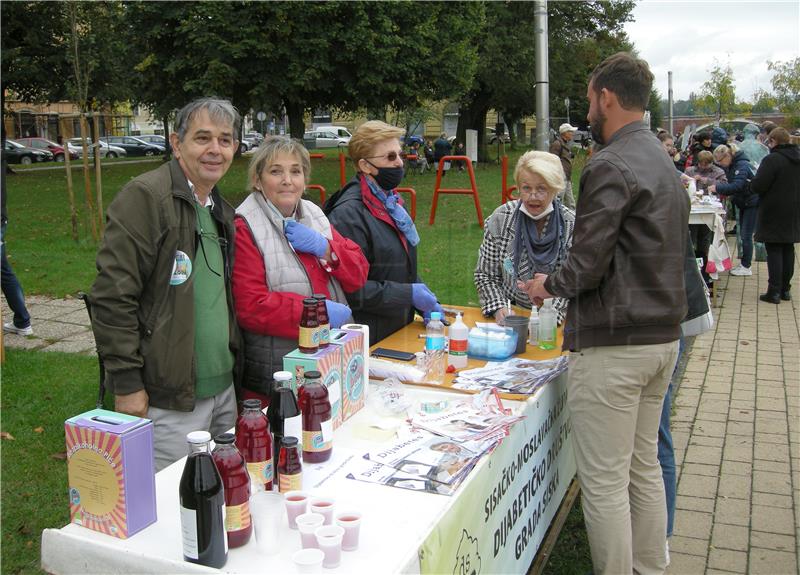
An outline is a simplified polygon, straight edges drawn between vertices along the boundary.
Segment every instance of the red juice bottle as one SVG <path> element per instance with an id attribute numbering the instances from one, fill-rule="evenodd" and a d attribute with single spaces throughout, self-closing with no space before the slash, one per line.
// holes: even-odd
<path id="1" fill-rule="evenodd" d="M 222 478 L 224 490 L 226 512 L 225 517 L 225 527 L 227 535 L 229 548 L 240 547 L 248 542 L 252 533 L 252 525 L 249 507 L 250 489 L 250 477 L 243 457 L 234 444 L 235 436 L 229 432 L 216 436 L 214 440 L 216 445 L 211 455 Z"/>
<path id="2" fill-rule="evenodd" d="M 317 300 L 317 313 L 319 326 L 318 330 L 319 336 L 319 349 L 326 348 L 330 343 L 330 325 L 327 311 L 326 298 L 325 294 L 314 294 L 313 298 Z"/>
<path id="3" fill-rule="evenodd" d="M 298 448 L 298 440 L 294 437 L 283 437 L 281 444 L 277 469 L 278 469 L 278 480 L 279 492 L 284 493 L 291 491 L 302 490 L 302 465 Z"/>
<path id="4" fill-rule="evenodd" d="M 318 304 L 316 299 L 312 298 L 305 298 L 303 301 L 303 309 L 301 319 L 299 326 L 298 345 L 299 351 L 303 353 L 312 354 L 317 352 L 319 348 L 319 323 L 317 311 Z"/>
<path id="5" fill-rule="evenodd" d="M 316 463 L 326 461 L 331 457 L 333 428 L 331 418 L 331 407 L 328 390 L 321 382 L 321 374 L 317 371 L 307 371 L 305 375 L 305 382 L 299 389 L 299 401 L 302 417 L 303 441 L 302 440 L 304 462 Z"/>
<path id="6" fill-rule="evenodd" d="M 237 420 L 236 427 L 236 446 L 245 459 L 248 472 L 253 482 L 258 486 L 263 486 L 264 490 L 271 491 L 273 487 L 272 441 L 267 418 L 261 410 L 261 402 L 257 399 L 248 399 L 243 402 L 243 410 Z"/>

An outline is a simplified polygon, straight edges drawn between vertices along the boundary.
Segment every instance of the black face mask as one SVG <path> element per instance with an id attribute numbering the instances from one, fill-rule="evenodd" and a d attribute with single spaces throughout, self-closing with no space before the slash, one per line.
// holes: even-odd
<path id="1" fill-rule="evenodd" d="M 377 168 L 378 174 L 373 176 L 378 185 L 385 191 L 390 191 L 396 188 L 401 182 L 404 176 L 404 167 L 382 167 Z"/>

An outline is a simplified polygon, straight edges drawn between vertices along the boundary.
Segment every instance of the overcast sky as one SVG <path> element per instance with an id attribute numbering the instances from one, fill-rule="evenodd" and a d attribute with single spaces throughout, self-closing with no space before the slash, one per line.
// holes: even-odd
<path id="1" fill-rule="evenodd" d="M 673 100 L 687 100 L 691 91 L 700 94 L 702 84 L 708 79 L 708 71 L 715 66 L 715 57 L 722 66 L 731 64 L 738 99 L 752 102 L 752 94 L 759 88 L 772 92 L 771 79 L 772 74 L 767 68 L 767 61 L 788 61 L 800 56 L 800 0 L 730 1 L 640 0 L 633 12 L 634 21 L 625 24 L 625 30 L 641 56 L 648 62 L 655 76 L 655 86 L 665 100 L 668 94 L 668 70 L 673 72 Z"/>

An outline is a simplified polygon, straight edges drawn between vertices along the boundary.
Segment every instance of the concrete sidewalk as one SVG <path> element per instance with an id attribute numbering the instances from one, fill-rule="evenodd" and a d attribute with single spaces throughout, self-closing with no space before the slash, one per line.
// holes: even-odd
<path id="1" fill-rule="evenodd" d="M 675 399 L 672 422 L 679 475 L 675 532 L 670 542 L 671 562 L 668 574 L 744 573 L 777 575 L 798 574 L 798 545 L 800 534 L 800 290 L 794 289 L 794 300 L 776 306 L 758 301 L 767 284 L 766 263 L 754 263 L 752 277 L 732 277 L 724 273 L 718 282 L 719 294 L 715 311 L 716 329 L 694 339 Z M 84 303 L 78 299 L 56 300 L 33 296 L 28 301 L 35 336 L 26 337 L 5 334 L 6 347 L 92 354 L 96 353 Z M 9 311 L 3 298 L 3 321 L 10 321 Z"/>

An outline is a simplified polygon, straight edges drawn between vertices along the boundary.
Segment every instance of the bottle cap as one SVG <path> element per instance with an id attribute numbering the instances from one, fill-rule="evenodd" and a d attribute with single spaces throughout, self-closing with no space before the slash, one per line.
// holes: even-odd
<path id="1" fill-rule="evenodd" d="M 211 439 L 211 434 L 207 431 L 194 431 L 187 434 L 186 438 L 188 443 L 197 444 L 208 443 Z"/>
<path id="2" fill-rule="evenodd" d="M 214 440 L 216 444 L 233 444 L 235 440 L 235 435 L 231 433 L 223 433 L 215 436 Z"/>
<path id="3" fill-rule="evenodd" d="M 255 409 L 261 409 L 261 400 L 257 399 L 245 399 L 242 404 L 244 408 Z"/>
<path id="4" fill-rule="evenodd" d="M 296 447 L 298 443 L 298 439 L 296 437 L 290 436 L 284 436 L 281 440 L 281 444 L 286 447 Z"/>
<path id="5" fill-rule="evenodd" d="M 431 318 L 431 320 L 441 320 L 441 313 L 439 312 L 431 312 L 430 316 Z"/>
<path id="6" fill-rule="evenodd" d="M 313 379 L 320 379 L 322 374 L 318 371 L 314 370 L 311 371 L 309 371 L 305 372 L 304 376 L 306 380 Z"/>
<path id="7" fill-rule="evenodd" d="M 278 371 L 273 374 L 274 381 L 279 382 L 287 382 L 292 380 L 292 374 L 287 371 Z"/>

